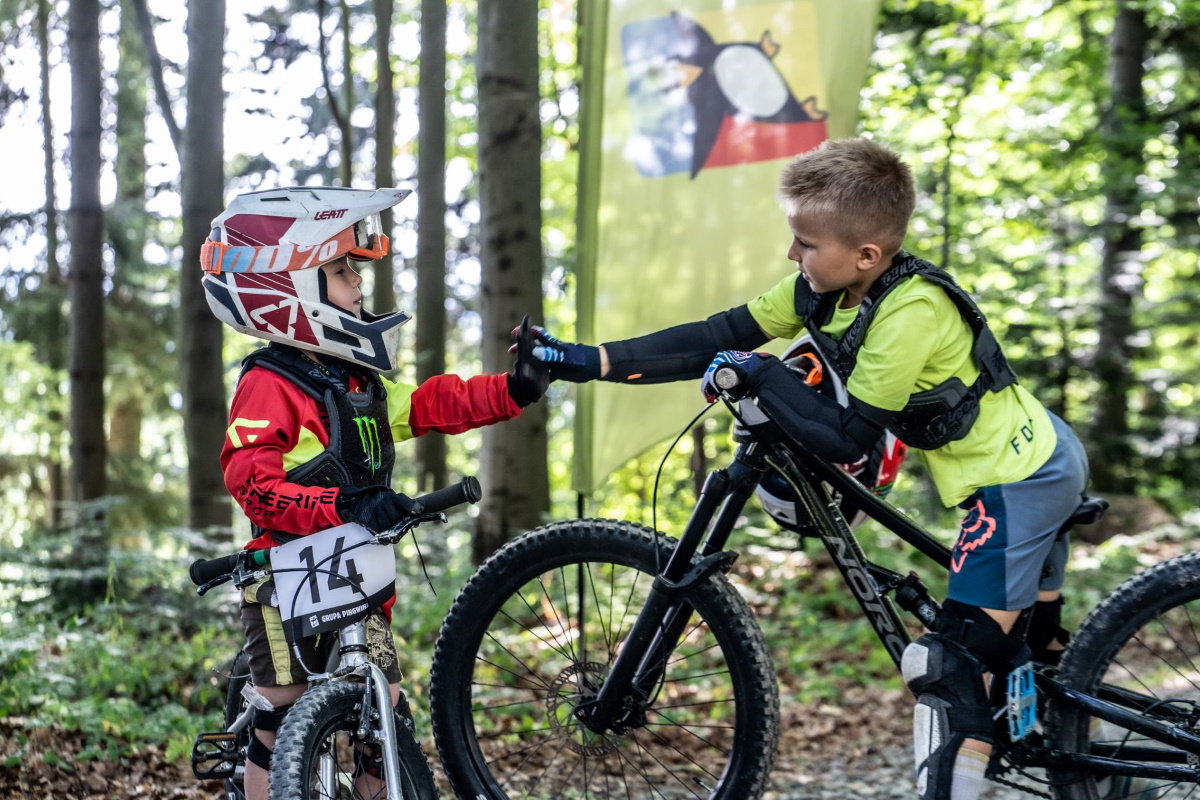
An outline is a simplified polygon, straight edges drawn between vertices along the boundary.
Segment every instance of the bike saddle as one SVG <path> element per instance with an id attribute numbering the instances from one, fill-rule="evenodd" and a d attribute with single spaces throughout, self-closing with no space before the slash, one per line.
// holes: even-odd
<path id="1" fill-rule="evenodd" d="M 1066 522 L 1064 527 L 1071 527 L 1077 525 L 1089 525 L 1099 521 L 1109 506 L 1109 502 L 1101 497 L 1085 497 L 1081 503 Z"/>

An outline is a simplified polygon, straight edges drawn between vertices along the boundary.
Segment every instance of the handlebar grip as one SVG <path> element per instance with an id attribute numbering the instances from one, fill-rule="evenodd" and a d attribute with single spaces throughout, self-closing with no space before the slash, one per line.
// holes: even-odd
<path id="1" fill-rule="evenodd" d="M 443 488 L 414 499 L 421 505 L 421 513 L 436 513 L 464 503 L 477 503 L 481 498 L 482 494 L 479 482 L 474 476 L 466 476 L 458 484 Z"/>
<path id="2" fill-rule="evenodd" d="M 739 371 L 729 366 L 723 366 L 716 370 L 714 377 L 714 382 L 720 389 L 728 391 L 736 388 L 742 383 L 742 378 Z"/>
<path id="3" fill-rule="evenodd" d="M 189 568 L 189 577 L 195 585 L 200 586 L 218 577 L 234 570 L 240 553 L 235 553 L 230 555 L 207 560 L 199 559 L 193 562 Z"/>

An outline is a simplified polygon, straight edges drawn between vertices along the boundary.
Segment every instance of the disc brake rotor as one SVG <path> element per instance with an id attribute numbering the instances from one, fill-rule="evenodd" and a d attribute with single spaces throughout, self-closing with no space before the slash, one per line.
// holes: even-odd
<path id="1" fill-rule="evenodd" d="M 607 665 L 596 662 L 584 662 L 570 665 L 551 681 L 545 697 L 550 724 L 556 736 L 563 739 L 566 747 L 577 754 L 598 757 L 616 751 L 625 737 L 613 734 L 599 735 L 587 730 L 575 717 L 573 711 L 581 701 L 594 698 L 608 671 Z"/>

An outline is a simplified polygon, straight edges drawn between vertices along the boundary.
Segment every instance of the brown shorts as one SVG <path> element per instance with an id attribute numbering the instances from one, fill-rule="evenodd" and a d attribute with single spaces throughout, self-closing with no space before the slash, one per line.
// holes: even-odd
<path id="1" fill-rule="evenodd" d="M 249 586 L 244 590 L 240 610 L 240 616 L 246 635 L 251 678 L 254 686 L 265 687 L 306 684 L 310 675 L 326 672 L 331 655 L 335 655 L 339 639 L 336 631 L 303 638 L 294 647 L 286 641 L 273 581 L 269 579 Z M 391 684 L 399 682 L 402 676 L 389 623 L 381 611 L 375 610 L 366 620 L 369 655 L 373 663 L 380 667 Z"/>

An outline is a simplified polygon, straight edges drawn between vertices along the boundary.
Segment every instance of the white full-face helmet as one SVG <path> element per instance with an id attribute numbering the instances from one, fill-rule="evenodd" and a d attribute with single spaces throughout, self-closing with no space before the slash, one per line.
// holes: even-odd
<path id="1" fill-rule="evenodd" d="M 872 449 L 855 463 L 836 465 L 878 496 L 884 497 L 890 492 L 907 453 L 907 446 L 888 429 Z M 843 406 L 849 405 L 849 396 L 838 374 L 829 366 L 809 335 L 805 335 L 793 343 L 781 358 L 785 364 L 804 378 L 805 382 Z M 773 470 L 765 475 L 756 490 L 756 494 L 764 508 L 775 521 L 788 530 L 799 530 L 798 498 L 782 475 Z M 856 527 L 867 518 L 866 514 L 833 493 L 851 527 Z M 756 407 L 744 409 L 748 412 L 758 411 Z"/>
<path id="2" fill-rule="evenodd" d="M 242 333 L 332 356 L 381 372 L 395 369 L 400 326 L 411 318 L 400 310 L 376 316 L 364 310 L 361 317 L 329 302 L 322 265 L 344 257 L 361 262 L 376 259 L 388 253 L 389 242 L 380 225 L 379 213 L 401 202 L 411 191 L 391 188 L 371 190 L 333 187 L 291 187 L 238 195 L 212 223 L 212 231 L 201 252 L 202 282 L 210 308 L 221 321 Z"/>

